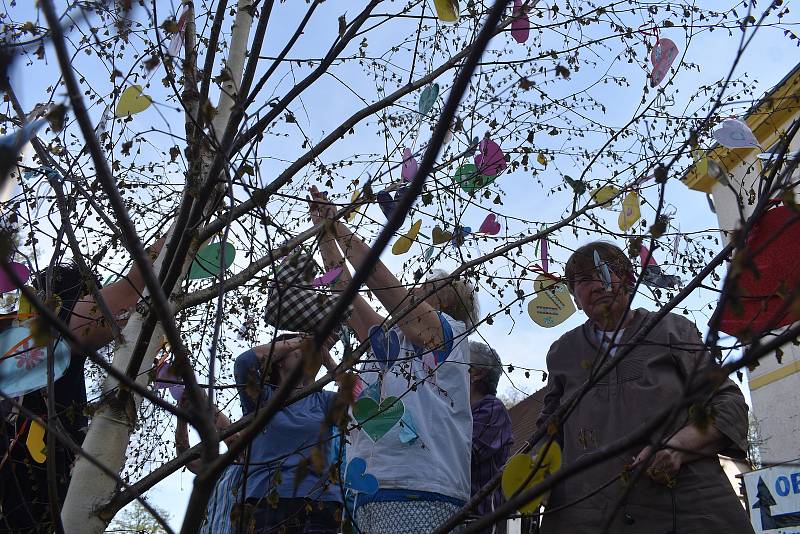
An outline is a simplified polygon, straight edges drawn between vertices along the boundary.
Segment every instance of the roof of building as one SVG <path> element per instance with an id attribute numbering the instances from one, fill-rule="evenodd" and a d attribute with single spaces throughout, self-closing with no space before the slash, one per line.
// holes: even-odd
<path id="1" fill-rule="evenodd" d="M 508 411 L 512 424 L 512 430 L 514 441 L 512 447 L 512 453 L 516 453 L 519 449 L 523 447 L 528 439 L 533 435 L 535 428 L 535 423 L 542 409 L 545 391 L 545 388 L 542 388 L 509 409 Z"/>

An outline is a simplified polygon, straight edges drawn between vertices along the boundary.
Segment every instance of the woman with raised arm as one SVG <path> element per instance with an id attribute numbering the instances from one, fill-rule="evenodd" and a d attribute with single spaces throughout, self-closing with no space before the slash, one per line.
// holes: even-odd
<path id="1" fill-rule="evenodd" d="M 51 512 L 61 506 L 51 507 L 48 495 L 47 462 L 56 462 L 56 486 L 59 504 L 65 499 L 70 480 L 70 473 L 75 457 L 67 447 L 57 441 L 55 458 L 34 459 L 27 444 L 31 428 L 40 428 L 24 415 L 18 414 L 3 403 L 3 434 L 0 439 L 0 533 L 53 532 Z M 32 275 L 32 286 L 44 296 L 47 292 L 49 279 L 53 284 L 49 287 L 60 320 L 67 324 L 84 347 L 97 350 L 111 342 L 113 337 L 112 327 L 105 319 L 89 289 L 92 285 L 99 286 L 98 280 L 84 280 L 75 264 L 58 264 Z M 53 401 L 58 424 L 78 446 L 82 444 L 89 421 L 85 410 L 87 402 L 84 373 L 85 355 L 58 337 L 54 341 L 55 352 L 69 363 L 54 383 L 55 397 Z M 130 312 L 141 296 L 144 286 L 143 275 L 136 264 L 119 280 L 99 290 L 102 297 L 119 325 L 124 326 Z M 43 418 L 47 418 L 46 388 L 25 393 L 17 398 L 26 409 Z M 13 349 L 3 357 L 24 360 L 28 370 L 46 360 L 46 349 L 30 345 L 26 350 Z M 0 333 L 7 334 L 18 320 L 17 313 L 0 318 Z M 163 237 L 148 249 L 152 259 L 165 243 Z M 50 437 L 45 433 L 45 442 Z"/>
<path id="2" fill-rule="evenodd" d="M 472 286 L 464 280 L 438 274 L 413 290 L 407 290 L 382 262 L 378 262 L 367 279 L 367 285 L 388 312 L 395 326 L 388 327 L 389 318 L 381 316 L 360 296 L 356 296 L 349 324 L 361 342 L 369 341 L 371 345 L 370 359 L 360 369 L 353 414 L 357 426 L 351 433 L 347 456 L 349 464 L 360 458 L 366 462 L 366 474 L 377 477 L 378 491 L 357 493 L 355 505 L 355 519 L 358 530 L 366 534 L 389 533 L 426 533 L 432 531 L 460 508 L 470 498 L 470 459 L 472 424 L 469 394 L 469 348 L 467 334 L 477 320 L 477 308 Z M 339 221 L 333 220 L 334 210 L 323 194 L 312 187 L 310 209 L 312 222 L 327 220 L 328 228 L 322 238 L 320 248 L 326 268 L 343 268 L 335 289 L 341 289 L 352 280 L 344 257 L 358 270 L 370 248 Z"/>
<path id="3" fill-rule="evenodd" d="M 599 457 L 592 466 L 554 486 L 543 517 L 542 534 L 595 534 L 607 523 L 610 532 L 652 534 L 713 533 L 752 533 L 750 522 L 719 463 L 718 454 L 743 458 L 747 451 L 748 408 L 738 387 L 728 378 L 705 399 L 681 410 L 677 419 L 651 429 L 644 446 L 640 443 L 606 459 L 599 458 L 604 448 L 653 422 L 663 411 L 682 398 L 685 384 L 710 384 L 717 377 L 716 364 L 707 351 L 694 324 L 680 315 L 669 313 L 654 324 L 655 314 L 644 309 L 628 310 L 635 280 L 632 264 L 623 251 L 608 242 L 593 242 L 576 249 L 565 266 L 566 281 L 578 308 L 585 312 L 589 321 L 559 338 L 551 347 L 547 357 L 549 376 L 543 410 L 536 424 L 541 427 L 604 363 L 619 357 L 616 367 L 600 379 L 563 419 L 550 422 L 563 444 L 563 468 L 577 461 Z M 632 347 L 630 342 L 646 327 L 652 327 L 647 336 Z"/>
<path id="4" fill-rule="evenodd" d="M 249 511 L 242 516 L 246 522 L 243 532 L 262 533 L 283 531 L 300 533 L 335 534 L 341 521 L 343 496 L 336 465 L 331 461 L 328 453 L 333 437 L 331 429 L 337 422 L 337 393 L 323 390 L 306 396 L 277 412 L 263 430 L 254 439 L 244 460 L 246 477 L 244 496 L 253 519 L 248 522 Z M 297 387 L 299 389 L 313 382 L 321 364 L 333 368 L 327 345 L 315 356 L 311 351 L 314 342 L 309 336 L 300 334 L 282 334 L 268 344 L 255 347 L 237 357 L 234 368 L 243 414 L 247 415 L 266 405 L 276 390 L 284 384 L 296 365 L 304 366 L 303 377 Z"/>

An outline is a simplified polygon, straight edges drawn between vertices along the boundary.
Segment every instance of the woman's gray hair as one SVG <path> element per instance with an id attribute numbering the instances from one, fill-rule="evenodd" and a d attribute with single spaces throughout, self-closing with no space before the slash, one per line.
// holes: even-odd
<path id="1" fill-rule="evenodd" d="M 497 352 L 486 344 L 474 341 L 469 341 L 470 355 L 470 365 L 476 367 L 486 370 L 486 374 L 481 381 L 485 389 L 487 394 L 496 394 L 499 381 L 503 371 L 502 367 L 502 363 Z"/>
<path id="2" fill-rule="evenodd" d="M 443 269 L 432 269 L 426 278 L 426 282 L 446 281 L 446 285 L 436 285 L 437 288 L 450 288 L 440 299 L 444 305 L 441 310 L 457 320 L 464 322 L 469 331 L 478 323 L 479 309 L 474 286 L 468 279 L 453 276 Z"/>

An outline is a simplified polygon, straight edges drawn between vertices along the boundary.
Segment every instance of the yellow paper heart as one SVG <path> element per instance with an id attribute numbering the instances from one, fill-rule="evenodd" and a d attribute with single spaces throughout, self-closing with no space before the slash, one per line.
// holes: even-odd
<path id="1" fill-rule="evenodd" d="M 432 234 L 432 240 L 434 245 L 438 245 L 444 243 L 450 242 L 453 237 L 452 233 L 447 231 L 443 231 L 438 225 L 433 228 Z"/>
<path id="2" fill-rule="evenodd" d="M 528 305 L 528 312 L 533 321 L 540 326 L 548 328 L 556 326 L 563 322 L 576 311 L 575 307 L 569 294 L 566 284 L 562 282 L 558 282 L 545 275 L 539 275 L 534 282 L 534 287 L 537 297 L 530 301 Z"/>
<path id="3" fill-rule="evenodd" d="M 46 446 L 44 442 L 45 429 L 42 425 L 35 421 L 32 420 L 26 441 L 26 446 L 32 458 L 38 463 L 44 463 L 46 459 Z"/>
<path id="4" fill-rule="evenodd" d="M 420 219 L 413 224 L 411 228 L 406 234 L 401 236 L 394 244 L 392 248 L 392 253 L 395 255 L 399 255 L 407 253 L 419 233 L 423 221 Z"/>
<path id="5" fill-rule="evenodd" d="M 548 162 L 547 158 L 546 158 L 545 154 L 540 152 L 537 157 L 537 162 L 546 167 Z"/>
<path id="6" fill-rule="evenodd" d="M 17 320 L 20 325 L 36 316 L 35 310 L 24 294 L 20 293 L 19 300 L 17 315 Z M 29 289 L 33 290 L 29 285 L 28 287 Z"/>
<path id="7" fill-rule="evenodd" d="M 459 17 L 459 9 L 458 0 L 434 0 L 434 3 L 438 18 L 443 21 L 448 22 L 456 22 Z"/>
<path id="8" fill-rule="evenodd" d="M 142 94 L 142 87 L 139 85 L 132 85 L 124 90 L 119 99 L 115 112 L 116 117 L 126 117 L 143 111 L 151 105 L 152 99 L 147 95 Z"/>
<path id="9" fill-rule="evenodd" d="M 535 458 L 528 454 L 520 454 L 512 456 L 505 465 L 501 481 L 501 486 L 506 499 L 510 499 L 520 488 L 526 489 L 532 487 L 557 471 L 561 466 L 561 450 L 556 442 L 552 442 L 547 448 L 538 470 L 531 476 L 533 469 L 539 462 L 540 455 L 544 452 L 544 448 L 540 449 Z M 520 513 L 530 513 L 536 511 L 545 495 L 543 494 L 519 508 Z"/>
<path id="10" fill-rule="evenodd" d="M 362 206 L 360 206 L 347 215 L 346 219 L 348 223 L 352 223 Z M 353 204 L 359 200 L 360 200 L 362 191 L 356 190 L 352 195 L 350 203 Z"/>
<path id="11" fill-rule="evenodd" d="M 591 196 L 594 201 L 600 204 L 605 204 L 611 201 L 620 191 L 620 190 L 612 186 L 603 186 L 592 191 Z"/>
<path id="12" fill-rule="evenodd" d="M 639 196 L 636 192 L 632 192 L 627 195 L 623 201 L 621 211 L 618 218 L 618 222 L 619 228 L 623 231 L 628 231 L 636 222 L 641 217 Z"/>

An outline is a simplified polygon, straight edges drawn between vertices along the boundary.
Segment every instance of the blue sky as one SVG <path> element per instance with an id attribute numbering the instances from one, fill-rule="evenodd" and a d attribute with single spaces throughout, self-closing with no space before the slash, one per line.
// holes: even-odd
<path id="1" fill-rule="evenodd" d="M 364 104 L 360 97 L 373 98 L 377 87 L 356 64 L 336 71 L 339 78 L 325 77 L 303 94 L 302 104 L 292 108 L 302 126 L 312 128 L 311 137 L 317 139 L 335 127 L 348 113 Z M 735 56 L 741 34 L 721 29 L 699 33 L 688 46 L 679 28 L 663 30 L 661 36 L 673 39 L 686 56 L 684 63 L 696 63 L 700 70 L 680 67 L 669 91 L 675 99 L 674 110 L 691 105 L 686 101 L 699 87 L 725 77 Z M 505 364 L 544 370 L 547 347 L 563 333 L 586 320 L 580 312 L 556 328 L 544 329 L 534 325 L 523 308 L 514 307 L 512 316 L 498 315 L 493 325 L 480 328 L 480 335 L 499 352 Z M 735 71 L 756 80 L 756 98 L 776 83 L 796 64 L 797 46 L 779 30 L 767 28 L 759 32 Z M 504 224 L 504 233 L 509 223 L 501 215 L 548 221 L 558 220 L 566 209 L 565 195 L 547 195 L 547 188 L 532 189 L 530 180 L 520 171 L 501 176 L 504 205 L 497 210 Z M 593 89 L 592 96 L 608 104 L 605 116 L 599 116 L 608 127 L 621 127 L 638 109 L 642 93 L 635 83 L 644 84 L 647 73 L 637 64 L 616 67 L 632 81 L 632 87 L 623 89 L 611 84 Z M 675 180 L 668 181 L 666 195 L 683 232 L 711 232 L 718 225 L 703 194 L 691 191 Z M 335 35 L 337 17 L 347 11 L 349 20 L 356 13 L 350 2 L 324 2 L 292 57 L 319 53 Z M 132 127 L 141 132 L 151 127 L 163 130 L 171 127 L 179 134 L 183 132 L 179 114 L 175 113 L 158 81 L 164 70 L 157 70 L 147 91 L 157 104 L 133 118 Z M 28 110 L 45 97 L 44 88 L 57 78 L 54 55 L 49 54 L 47 68 L 37 62 L 34 67 L 17 66 L 13 79 L 14 87 L 22 87 L 23 106 Z M 172 525 L 178 527 L 191 487 L 192 475 L 185 471 L 169 478 L 149 493 L 154 502 L 173 511 Z M 359 135 L 348 136 L 322 157 L 326 161 L 335 161 L 353 153 L 372 151 L 378 155 L 385 154 L 382 140 L 372 134 L 372 128 L 363 128 Z M 270 27 L 270 37 L 263 55 L 274 55 L 283 45 L 301 14 L 297 7 L 280 5 L 280 23 Z M 106 72 L 92 66 L 92 58 L 77 56 L 74 65 L 95 89 L 109 93 L 112 87 Z M 543 386 L 540 373 L 534 372 L 528 380 L 518 370 L 501 381 L 500 392 L 508 393 L 514 386 L 530 393 Z M 549 188 L 561 182 L 560 173 L 576 175 L 581 169 L 570 167 L 570 161 L 561 157 L 539 176 Z M 260 168 L 265 177 L 283 168 L 296 152 L 277 153 L 265 152 Z M 617 51 L 609 50 L 609 58 L 599 56 L 597 71 L 586 68 L 573 74 L 571 84 L 581 86 L 591 82 Z M 144 158 L 165 149 L 164 136 L 153 132 L 143 146 Z M 418 130 L 397 132 L 393 142 L 405 135 L 416 140 L 416 150 L 425 143 L 430 125 L 422 124 Z M 485 208 L 472 207 L 464 211 L 463 223 L 477 227 L 486 213 Z M 555 240 L 550 247 L 555 271 L 569 254 Z M 714 294 L 700 291 L 687 304 L 695 310 L 714 300 Z M 281 71 L 275 90 L 278 95 L 296 82 L 291 72 Z M 380 48 L 397 35 L 405 35 L 406 27 L 379 35 L 370 46 Z M 492 250 L 490 242 L 469 242 L 465 249 L 475 254 Z M 552 149 L 559 140 L 537 135 L 534 144 L 539 149 Z M 403 271 L 403 260 L 386 253 L 383 259 L 397 272 Z M 334 191 L 349 199 L 348 180 L 340 179 L 335 182 Z M 498 304 L 483 292 L 480 299 L 483 311 L 493 311 Z M 568 83 L 552 85 L 552 96 L 567 95 L 572 89 Z M 176 9 L 168 2 L 159 2 L 159 20 Z M 506 46 L 509 36 L 498 36 L 489 47 L 497 51 Z M 14 10 L 16 20 L 26 18 L 25 9 L 33 16 L 31 4 Z M 602 179 L 606 170 L 597 167 L 588 174 L 590 178 Z M 246 348 L 241 342 L 230 339 L 232 353 Z M 474 135 L 483 135 L 487 125 L 474 124 Z M 407 55 L 399 54 L 392 60 L 406 67 Z M 642 208 L 643 217 L 652 222 L 652 208 Z M 707 318 L 698 313 L 695 317 L 702 331 Z M 564 235 L 563 246 L 574 246 L 576 240 Z M 102 105 L 91 109 L 96 120 L 101 116 Z M 453 268 L 457 262 L 449 260 L 436 267 Z M 741 110 L 750 104 L 741 102 L 727 109 Z M 650 300 L 640 297 L 638 304 L 652 308 Z M 713 241 L 703 241 L 712 251 L 719 248 Z M 378 220 L 383 220 L 374 206 L 369 212 Z M 605 213 L 612 226 L 617 213 Z M 656 258 L 664 264 L 670 261 L 663 253 Z M 790 13 L 784 21 L 792 23 L 798 19 Z M 708 0 L 699 3 L 710 7 L 719 3 Z M 415 97 L 404 101 L 409 107 L 415 106 Z M 516 228 L 510 223 L 514 234 L 530 229 Z M 338 81 L 345 75 L 350 88 Z M 442 84 L 450 84 L 450 75 L 445 75 Z M 584 242 L 590 239 L 582 235 L 576 242 Z M 397 9 L 398 3 L 389 3 L 388 8 Z M 61 91 L 56 91 L 56 100 L 63 98 Z M 510 53 L 527 54 L 522 48 Z M 535 257 L 533 250 L 525 250 L 528 256 Z M 124 53 L 119 68 L 126 64 Z M 427 232 L 433 226 L 426 220 Z M 421 256 L 422 247 L 413 251 Z M 587 140 L 590 149 L 595 139 Z M 418 65 L 423 70 L 431 65 Z M 369 172 L 369 165 L 360 172 Z"/>

